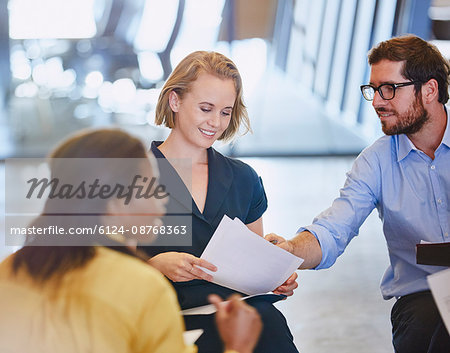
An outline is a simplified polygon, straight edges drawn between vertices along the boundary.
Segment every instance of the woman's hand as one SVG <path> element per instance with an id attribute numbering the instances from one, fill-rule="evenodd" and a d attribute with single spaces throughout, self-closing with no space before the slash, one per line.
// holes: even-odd
<path id="1" fill-rule="evenodd" d="M 241 353 L 251 353 L 256 345 L 262 329 L 262 322 L 259 314 L 256 309 L 241 300 L 239 295 L 234 294 L 225 302 L 218 296 L 213 294 L 209 296 L 209 301 L 214 304 L 217 310 L 215 317 L 217 328 L 224 343 L 226 350 L 230 350 L 237 351 Z"/>
<path id="2" fill-rule="evenodd" d="M 273 293 L 278 294 L 282 294 L 288 296 L 292 296 L 294 291 L 298 286 L 297 280 L 298 276 L 297 273 L 294 272 L 284 283 L 273 291 Z M 273 233 L 269 233 L 264 238 L 273 244 L 278 246 L 289 252 L 293 253 L 293 248 L 289 241 L 286 241 L 286 239 Z"/>
<path id="3" fill-rule="evenodd" d="M 196 279 L 202 279 L 208 281 L 212 281 L 214 277 L 205 272 L 197 266 L 200 266 L 214 272 L 217 271 L 216 266 L 203 259 L 199 258 L 187 253 L 177 252 L 164 252 L 166 253 L 161 253 L 149 259 L 148 263 L 157 269 L 167 277 L 173 281 L 176 282 L 188 281 Z"/>
<path id="4" fill-rule="evenodd" d="M 298 276 L 297 273 L 294 272 L 284 283 L 273 291 L 273 293 L 278 294 L 282 294 L 288 296 L 292 296 L 294 292 L 294 291 L 298 286 L 297 280 Z"/>

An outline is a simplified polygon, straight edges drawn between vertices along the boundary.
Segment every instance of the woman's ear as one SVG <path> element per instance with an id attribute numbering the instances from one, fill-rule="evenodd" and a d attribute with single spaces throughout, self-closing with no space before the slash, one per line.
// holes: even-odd
<path id="1" fill-rule="evenodd" d="M 180 103 L 180 100 L 177 93 L 175 91 L 171 91 L 169 94 L 169 105 L 173 112 L 178 112 Z"/>

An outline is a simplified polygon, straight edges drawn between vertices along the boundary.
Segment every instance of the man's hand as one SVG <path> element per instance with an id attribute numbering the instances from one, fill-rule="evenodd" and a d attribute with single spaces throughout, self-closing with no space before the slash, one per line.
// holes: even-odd
<path id="1" fill-rule="evenodd" d="M 273 233 L 269 233 L 271 234 L 267 234 L 264 238 L 275 245 L 279 246 L 279 247 L 284 249 L 291 253 L 293 253 L 294 249 L 292 244 L 284 238 Z"/>
<path id="2" fill-rule="evenodd" d="M 187 253 L 177 252 L 164 252 L 166 253 L 161 253 L 149 259 L 148 263 L 157 269 L 167 277 L 175 282 L 188 281 L 196 279 L 202 279 L 208 281 L 212 281 L 213 277 L 199 268 L 198 265 L 214 272 L 217 271 L 216 266 L 203 259 L 199 258 Z"/>
<path id="3" fill-rule="evenodd" d="M 276 294 L 280 294 L 288 296 L 292 296 L 294 292 L 294 291 L 298 286 L 297 280 L 298 276 L 297 273 L 294 272 L 282 285 L 276 288 L 276 289 L 272 292 Z"/>
<path id="4" fill-rule="evenodd" d="M 251 353 L 256 345 L 260 334 L 262 330 L 262 322 L 257 310 L 240 300 L 240 296 L 235 294 L 230 297 L 227 302 L 223 302 L 219 296 L 215 295 L 209 295 L 209 301 L 217 308 L 216 317 L 216 325 L 227 350 L 234 350 L 240 353 Z"/>
<path id="5" fill-rule="evenodd" d="M 322 257 L 322 250 L 318 240 L 313 234 L 306 230 L 296 234 L 292 239 L 288 240 L 273 233 L 267 234 L 265 237 L 265 239 L 278 246 L 299 257 L 304 259 L 304 261 L 299 268 L 304 269 L 314 268 L 320 264 Z"/>

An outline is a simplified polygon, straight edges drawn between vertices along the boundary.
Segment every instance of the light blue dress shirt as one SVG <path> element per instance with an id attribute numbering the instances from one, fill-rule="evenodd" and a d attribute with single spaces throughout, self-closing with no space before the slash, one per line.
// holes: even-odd
<path id="1" fill-rule="evenodd" d="M 432 242 L 450 242 L 450 124 L 447 116 L 447 125 L 442 142 L 435 152 L 434 160 L 416 148 L 406 135 L 383 136 L 361 153 L 355 161 L 338 198 L 333 203 L 331 207 L 323 212 L 315 218 L 312 225 L 299 229 L 299 231 L 307 230 L 314 234 L 320 243 L 323 255 L 320 263 L 315 269 L 329 268 L 342 253 L 352 238 L 358 234 L 359 228 L 374 208 L 378 210 L 387 244 L 390 262 L 381 282 L 381 290 L 383 297 L 387 299 L 429 289 L 426 279 L 427 275 L 444 269 L 444 267 L 420 265 L 416 263 L 416 245 L 422 240 Z"/>

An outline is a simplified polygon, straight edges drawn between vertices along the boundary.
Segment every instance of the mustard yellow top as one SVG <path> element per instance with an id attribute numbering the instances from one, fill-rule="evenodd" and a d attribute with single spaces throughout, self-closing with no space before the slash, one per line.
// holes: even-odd
<path id="1" fill-rule="evenodd" d="M 12 256 L 0 263 L 0 353 L 26 352 L 43 353 L 82 353 L 86 352 L 105 353 L 119 353 L 134 352 L 159 353 L 196 352 L 196 346 L 185 346 L 182 336 L 184 328 L 179 306 L 174 291 L 166 279 L 157 271 L 139 260 L 106 248 L 98 247 L 95 257 L 84 267 L 68 273 L 64 276 L 60 285 L 56 289 L 54 281 L 50 280 L 42 288 L 36 285 L 25 270 L 21 269 L 15 277 L 11 272 Z"/>

